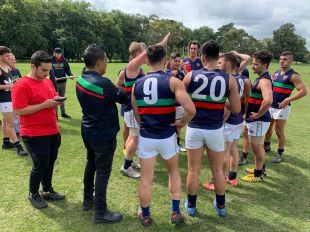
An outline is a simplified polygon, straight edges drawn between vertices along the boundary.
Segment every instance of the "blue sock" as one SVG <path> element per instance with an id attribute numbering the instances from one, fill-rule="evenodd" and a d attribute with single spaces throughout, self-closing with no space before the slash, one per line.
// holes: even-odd
<path id="1" fill-rule="evenodd" d="M 180 211 L 179 204 L 180 206 L 180 200 L 172 200 L 172 211 L 175 212 L 179 213 Z"/>
<path id="2" fill-rule="evenodd" d="M 224 195 L 220 195 L 216 194 L 216 203 L 218 208 L 225 208 L 225 193 Z"/>
<path id="3" fill-rule="evenodd" d="M 146 216 L 149 217 L 150 215 L 150 207 L 149 206 L 147 207 L 142 207 L 141 205 L 142 212 L 142 216 Z"/>
<path id="4" fill-rule="evenodd" d="M 191 208 L 195 208 L 196 206 L 196 204 L 197 194 L 193 195 L 188 194 L 188 206 Z"/>

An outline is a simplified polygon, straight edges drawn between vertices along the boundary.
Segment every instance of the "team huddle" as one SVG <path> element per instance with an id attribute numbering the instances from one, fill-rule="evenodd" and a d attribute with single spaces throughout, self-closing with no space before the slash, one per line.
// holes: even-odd
<path id="1" fill-rule="evenodd" d="M 93 219 L 94 223 L 114 223 L 122 220 L 122 214 L 107 210 L 106 193 L 116 145 L 116 136 L 119 129 L 119 122 L 116 102 L 122 104 L 121 110 L 124 118 L 123 138 L 124 142 L 124 162 L 121 168 L 123 175 L 133 178 L 140 178 L 138 193 L 140 203 L 138 217 L 143 226 L 151 225 L 150 203 L 152 195 L 151 191 L 156 161 L 158 154 L 165 162 L 169 179 L 168 187 L 171 195 L 171 223 L 178 224 L 186 220 L 180 209 L 181 193 L 181 180 L 178 164 L 178 152 L 186 152 L 188 165 L 186 184 L 187 195 L 184 204 L 186 213 L 191 217 L 195 217 L 197 213 L 197 198 L 199 183 L 199 175 L 205 149 L 207 153 L 213 181 L 202 184 L 204 188 L 215 192 L 215 197 L 212 203 L 216 213 L 220 218 L 228 215 L 225 200 L 226 185 L 238 186 L 237 170 L 238 166 L 246 163 L 249 149 L 254 153 L 254 168 L 246 169 L 248 174 L 240 179 L 252 183 L 262 181 L 266 175 L 265 162 L 265 152 L 270 150 L 270 142 L 274 126 L 278 139 L 278 150 L 272 162 L 280 163 L 283 159 L 285 141 L 284 128 L 290 112 L 290 102 L 299 99 L 307 94 L 306 88 L 297 72 L 292 69 L 293 55 L 289 50 L 282 53 L 279 62 L 281 68 L 272 75 L 267 71 L 273 55 L 268 51 L 258 51 L 251 56 L 233 51 L 221 54 L 217 42 L 211 40 L 202 45 L 197 41 L 191 41 L 188 46 L 189 56 L 183 60 L 179 53 L 173 51 L 167 63 L 166 52 L 169 34 L 158 44 L 146 47 L 144 43 L 132 42 L 129 48 L 130 60 L 126 67 L 119 72 L 116 86 L 108 79 L 102 76 L 106 72 L 107 62 L 104 48 L 95 44 L 88 46 L 84 52 L 85 68 L 76 83 L 76 93 L 83 113 L 81 133 L 87 152 L 87 160 L 84 176 L 84 195 L 82 209 L 88 211 L 95 205 L 95 213 Z M 47 78 L 51 62 L 43 51 L 35 52 L 31 60 L 32 72 L 12 86 L 13 106 L 14 110 L 21 118 L 21 135 L 33 160 L 32 183 L 30 183 L 29 200 L 37 208 L 43 208 L 47 206 L 44 200 L 62 200 L 64 196 L 54 191 L 51 182 L 53 167 L 60 144 L 60 136 L 54 108 L 62 104 L 57 98 L 57 94 Z M 26 121 L 34 114 L 41 121 L 40 113 L 52 121 L 49 134 L 28 135 L 29 126 Z M 52 165 L 47 164 L 40 172 L 35 168 L 40 149 L 35 150 L 34 146 L 42 146 L 43 139 L 51 148 L 45 155 L 53 157 Z M 26 100 L 29 94 L 23 84 L 28 87 L 32 84 L 41 89 L 42 97 L 35 102 Z M 252 70 L 258 76 L 252 84 L 248 77 L 247 66 L 252 59 Z M 237 147 L 241 135 L 243 135 L 243 151 L 240 158 Z M 185 149 L 180 140 L 181 128 L 185 127 Z M 141 66 L 147 63 L 150 69 L 148 73 L 144 73 Z M 40 181 L 43 187 L 43 194 L 38 193 Z M 136 153 L 139 159 L 139 163 L 132 161 Z M 1 92 L 5 85 L 0 81 Z M 35 141 L 35 136 L 41 136 L 40 140 Z M 291 95 L 295 88 L 297 93 Z M 1 65 L 1 72 L 5 71 Z"/>

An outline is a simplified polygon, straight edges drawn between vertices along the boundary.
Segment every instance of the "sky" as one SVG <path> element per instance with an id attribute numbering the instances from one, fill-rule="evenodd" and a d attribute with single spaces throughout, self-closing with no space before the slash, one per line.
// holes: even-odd
<path id="1" fill-rule="evenodd" d="M 218 0 L 152 0 L 88 0 L 96 9 L 104 10 L 109 12 L 115 9 L 121 10 L 122 12 L 134 14 L 139 14 L 147 16 L 154 14 L 163 19 L 169 19 L 181 22 L 186 26 L 192 29 L 198 28 L 202 26 L 208 26 L 216 30 L 223 25 L 230 23 L 234 23 L 235 27 L 244 29 L 248 33 L 258 39 L 271 38 L 273 31 L 277 29 L 284 23 L 293 23 L 296 29 L 296 33 L 307 39 L 307 48 L 310 49 L 310 2 L 306 0 Z"/>

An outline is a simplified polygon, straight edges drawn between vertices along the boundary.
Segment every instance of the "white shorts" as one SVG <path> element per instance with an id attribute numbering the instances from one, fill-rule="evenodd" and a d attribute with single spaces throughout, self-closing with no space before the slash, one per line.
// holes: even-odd
<path id="1" fill-rule="evenodd" d="M 291 110 L 291 106 L 289 105 L 287 105 L 287 106 L 281 109 L 270 108 L 271 119 L 272 118 L 276 120 L 287 120 Z"/>
<path id="2" fill-rule="evenodd" d="M 247 123 L 248 132 L 249 136 L 264 136 L 268 130 L 270 125 L 270 122 L 257 121 L 253 121 L 255 122 Z"/>
<path id="3" fill-rule="evenodd" d="M 217 152 L 221 152 L 225 150 L 224 141 L 224 126 L 220 128 L 214 130 L 210 130 L 195 128 L 187 127 L 186 131 L 185 140 L 186 148 L 189 149 L 197 149 L 206 146 L 213 151 Z"/>
<path id="4" fill-rule="evenodd" d="M 137 152 L 139 158 L 144 159 L 148 159 L 157 156 L 158 154 L 165 160 L 167 160 L 171 158 L 178 153 L 178 149 L 177 140 L 176 134 L 174 134 L 170 137 L 165 139 L 155 139 L 147 138 L 140 136 L 139 138 L 139 142 Z"/>
<path id="5" fill-rule="evenodd" d="M 128 128 L 139 128 L 139 126 L 134 116 L 133 110 L 125 112 L 124 113 L 124 119 L 125 123 Z"/>
<path id="6" fill-rule="evenodd" d="M 0 112 L 5 113 L 13 112 L 12 102 L 2 102 L 4 103 L 0 103 Z"/>
<path id="7" fill-rule="evenodd" d="M 242 132 L 243 123 L 236 125 L 225 123 L 224 128 L 224 140 L 229 142 L 233 142 L 235 140 L 239 140 Z"/>
<path id="8" fill-rule="evenodd" d="M 181 119 L 183 116 L 184 111 L 184 107 L 182 106 L 177 106 L 176 109 L 175 119 Z"/>

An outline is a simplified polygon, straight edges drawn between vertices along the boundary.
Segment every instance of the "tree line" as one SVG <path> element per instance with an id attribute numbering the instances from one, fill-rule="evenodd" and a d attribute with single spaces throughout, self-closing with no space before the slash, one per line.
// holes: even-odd
<path id="1" fill-rule="evenodd" d="M 293 23 L 287 23 L 274 30 L 272 38 L 258 40 L 243 29 L 236 28 L 233 23 L 226 24 L 214 31 L 211 27 L 205 26 L 193 30 L 174 20 L 162 19 L 155 15 L 147 16 L 139 14 L 129 14 L 116 10 L 109 12 L 95 9 L 89 2 L 78 2 L 71 0 L 0 0 L 0 44 L 10 47 L 18 59 L 28 59 L 35 50 L 45 50 L 51 53 L 55 47 L 63 48 L 66 57 L 72 60 L 80 60 L 84 49 L 88 45 L 92 43 L 102 44 L 106 47 L 107 55 L 110 60 L 128 60 L 128 46 L 133 41 L 142 41 L 148 44 L 152 44 L 161 39 L 169 30 L 172 34 L 168 51 L 178 51 L 185 55 L 188 42 L 193 39 L 203 42 L 212 39 L 218 41 L 223 52 L 233 50 L 243 53 L 251 54 L 260 49 L 268 49 L 273 53 L 275 58 L 279 57 L 280 53 L 285 50 L 293 51 L 296 61 L 310 63 L 310 54 L 306 47 L 306 40 L 301 36 L 296 34 L 295 27 Z"/>

